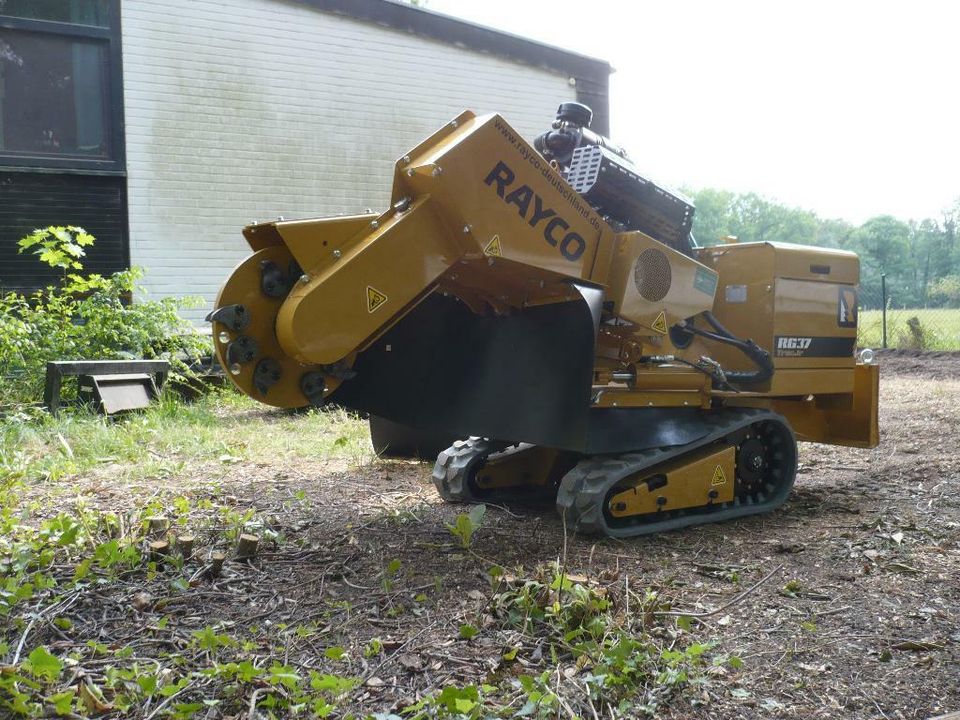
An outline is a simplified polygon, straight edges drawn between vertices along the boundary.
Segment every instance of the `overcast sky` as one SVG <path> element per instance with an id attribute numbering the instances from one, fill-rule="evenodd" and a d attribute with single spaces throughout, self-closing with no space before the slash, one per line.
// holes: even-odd
<path id="1" fill-rule="evenodd" d="M 960 198 L 960 4 L 948 0 L 878 1 L 665 0 L 651 1 L 427 0 L 427 8 L 609 61 L 616 71 L 611 78 L 612 134 L 645 173 L 665 184 L 754 191 L 784 203 L 858 223 L 874 215 L 891 214 L 905 219 L 935 217 Z"/>

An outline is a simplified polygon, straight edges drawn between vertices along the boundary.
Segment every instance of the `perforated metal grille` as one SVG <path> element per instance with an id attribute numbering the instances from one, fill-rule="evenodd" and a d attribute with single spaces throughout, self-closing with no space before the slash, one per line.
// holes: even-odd
<path id="1" fill-rule="evenodd" d="M 670 290 L 672 279 L 671 267 L 668 259 L 663 252 L 655 248 L 648 248 L 640 254 L 635 265 L 634 280 L 638 291 L 642 298 L 651 302 L 656 302 L 662 300 Z"/>
<path id="2" fill-rule="evenodd" d="M 580 194 L 587 194 L 597 181 L 600 171 L 603 155 L 599 146 L 580 146 L 574 150 L 566 177 L 569 184 Z"/>

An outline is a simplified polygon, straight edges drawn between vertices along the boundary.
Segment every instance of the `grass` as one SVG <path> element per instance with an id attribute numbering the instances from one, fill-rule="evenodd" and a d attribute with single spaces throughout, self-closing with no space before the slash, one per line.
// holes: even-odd
<path id="1" fill-rule="evenodd" d="M 960 350 L 960 309 L 937 308 L 933 309 L 898 309 L 892 308 L 887 310 L 887 346 L 894 348 L 907 348 L 933 350 Z M 858 346 L 863 347 L 878 348 L 882 347 L 882 310 L 862 310 L 859 319 Z M 919 319 L 919 333 L 912 332 L 907 322 L 913 318 Z"/>
<path id="2" fill-rule="evenodd" d="M 317 459 L 338 456 L 360 466 L 373 460 L 366 422 L 339 409 L 312 410 L 297 414 L 271 409 L 230 391 L 210 395 L 188 405 L 168 396 L 145 411 L 113 419 L 79 410 L 62 412 L 56 419 L 39 410 L 22 410 L 0 418 L 0 480 L 57 480 L 92 470 L 98 466 L 113 465 L 112 470 L 131 480 L 147 477 L 169 477 L 187 466 L 205 462 L 229 463 L 287 458 Z"/>

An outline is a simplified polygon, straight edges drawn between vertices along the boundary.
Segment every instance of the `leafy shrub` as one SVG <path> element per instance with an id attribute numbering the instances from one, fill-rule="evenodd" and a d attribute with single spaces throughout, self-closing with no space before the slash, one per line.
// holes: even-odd
<path id="1" fill-rule="evenodd" d="M 137 267 L 107 276 L 83 272 L 82 258 L 95 239 L 80 227 L 66 226 L 37 230 L 19 241 L 20 252 L 31 251 L 45 264 L 63 272 L 59 284 L 27 295 L 12 291 L 0 296 L 0 404 L 33 402 L 41 396 L 46 363 L 51 360 L 86 359 L 165 358 L 171 360 L 175 372 L 186 372 L 187 362 L 209 352 L 208 341 L 179 316 L 179 310 L 199 305 L 199 298 L 166 298 L 154 301 L 128 302 L 144 272 Z"/>
<path id="2" fill-rule="evenodd" d="M 954 308 L 960 307 L 960 275 L 950 275 L 939 278 L 930 284 L 929 291 L 930 298 L 945 307 Z"/>

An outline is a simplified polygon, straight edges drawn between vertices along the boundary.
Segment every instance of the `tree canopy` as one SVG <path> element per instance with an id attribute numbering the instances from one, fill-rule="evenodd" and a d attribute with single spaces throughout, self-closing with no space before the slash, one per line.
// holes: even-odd
<path id="1" fill-rule="evenodd" d="M 957 241 L 957 227 L 960 220 L 960 199 L 939 218 L 906 221 L 887 215 L 873 217 L 858 226 L 841 219 L 825 219 L 808 210 L 786 206 L 754 193 L 741 194 L 710 188 L 686 191 L 696 206 L 693 229 L 697 241 L 702 245 L 716 244 L 729 235 L 736 236 L 740 242 L 775 242 L 796 243 L 851 250 L 859 254 L 861 261 L 861 300 L 866 307 L 879 307 L 881 275 L 885 273 L 889 298 L 899 307 L 960 307 L 960 245 Z"/>

